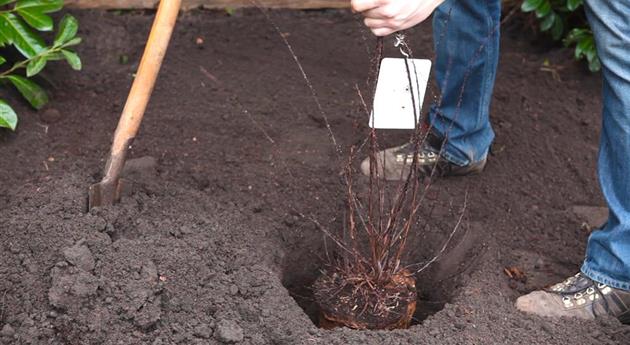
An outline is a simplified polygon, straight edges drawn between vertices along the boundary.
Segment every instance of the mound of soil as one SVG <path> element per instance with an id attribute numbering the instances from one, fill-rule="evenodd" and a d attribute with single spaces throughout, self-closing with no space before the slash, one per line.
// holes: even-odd
<path id="1" fill-rule="evenodd" d="M 274 28 L 257 11 L 226 13 L 193 11 L 182 15 L 143 126 L 131 153 L 136 160 L 126 173 L 136 182 L 135 191 L 117 206 L 86 212 L 87 186 L 97 180 L 153 17 L 144 13 L 77 11 L 84 43 L 78 47 L 86 68 L 80 74 L 61 64 L 52 64 L 41 80 L 49 86 L 53 102 L 39 114 L 31 110 L 11 91 L 1 91 L 22 117 L 17 133 L 0 132 L 0 343 L 5 344 L 483 344 L 628 344 L 630 330 L 616 321 L 549 320 L 520 313 L 512 305 L 517 296 L 565 278 L 579 269 L 589 228 L 572 212 L 579 206 L 603 206 L 595 176 L 600 104 L 598 76 L 589 75 L 564 51 L 540 51 L 506 32 L 492 113 L 497 136 L 486 172 L 480 176 L 436 181 L 422 216 L 426 224 L 410 240 L 407 262 L 421 265 L 436 255 L 451 233 L 465 203 L 466 209 L 462 226 L 438 261 L 417 276 L 419 296 L 416 324 L 406 330 L 385 331 L 323 330 L 310 321 L 317 315 L 310 290 L 331 246 L 318 226 L 334 228 L 342 224 L 343 195 L 336 150 L 310 91 Z M 373 41 L 352 14 L 342 11 L 280 12 L 270 13 L 301 60 L 330 123 L 335 138 L 343 149 L 360 142 L 367 123 L 353 85 L 365 85 Z M 424 24 L 408 34 L 416 56 L 431 56 L 431 28 Z M 401 144 L 408 134 L 396 132 L 386 134 L 386 144 Z M 520 270 L 526 278 L 510 279 L 503 269 Z"/>

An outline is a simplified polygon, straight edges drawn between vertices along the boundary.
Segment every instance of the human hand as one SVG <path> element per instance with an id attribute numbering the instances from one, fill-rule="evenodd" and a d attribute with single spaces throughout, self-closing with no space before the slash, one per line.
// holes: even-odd
<path id="1" fill-rule="evenodd" d="M 412 27 L 428 18 L 431 14 L 444 0 L 351 0 L 352 11 L 361 13 L 365 17 L 364 22 L 376 36 L 386 36 L 392 33 Z"/>

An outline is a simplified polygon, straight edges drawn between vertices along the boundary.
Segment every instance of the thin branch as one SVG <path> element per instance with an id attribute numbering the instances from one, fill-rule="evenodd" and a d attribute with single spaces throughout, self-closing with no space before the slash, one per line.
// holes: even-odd
<path id="1" fill-rule="evenodd" d="M 455 226 L 447 239 L 438 253 L 434 257 L 424 264 L 421 268 L 416 271 L 417 274 L 423 271 L 440 258 L 445 251 L 446 250 L 462 222 L 467 207 L 468 191 L 465 194 L 463 207 L 457 222 Z"/>

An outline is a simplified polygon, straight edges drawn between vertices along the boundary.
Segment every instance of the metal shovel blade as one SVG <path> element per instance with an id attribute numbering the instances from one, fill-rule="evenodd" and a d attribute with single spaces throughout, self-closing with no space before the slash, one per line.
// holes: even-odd
<path id="1" fill-rule="evenodd" d="M 120 199 L 124 186 L 123 181 L 120 176 L 129 147 L 137 133 L 152 92 L 169 43 L 181 4 L 181 0 L 161 0 L 158 9 L 138 70 L 116 129 L 109 157 L 105 167 L 102 181 L 89 187 L 88 196 L 88 209 L 111 205 Z"/>
<path id="2" fill-rule="evenodd" d="M 124 165 L 130 143 L 134 139 L 129 139 L 126 143 L 126 145 L 119 149 L 117 153 L 112 150 L 109 158 L 106 163 L 102 180 L 98 183 L 91 185 L 88 192 L 88 211 L 96 207 L 100 207 L 112 205 L 116 202 L 120 200 L 121 193 L 121 180 L 120 176 Z"/>
<path id="3" fill-rule="evenodd" d="M 120 185 L 119 181 L 104 180 L 89 187 L 89 192 L 88 209 L 90 210 L 95 207 L 99 207 L 112 205 L 116 202 L 120 200 Z"/>
<path id="4" fill-rule="evenodd" d="M 89 187 L 88 197 L 88 209 L 90 210 L 95 207 L 109 206 L 119 202 L 122 197 L 127 196 L 131 194 L 133 184 L 132 181 L 124 178 L 119 178 L 117 182 L 110 180 L 104 180 Z"/>

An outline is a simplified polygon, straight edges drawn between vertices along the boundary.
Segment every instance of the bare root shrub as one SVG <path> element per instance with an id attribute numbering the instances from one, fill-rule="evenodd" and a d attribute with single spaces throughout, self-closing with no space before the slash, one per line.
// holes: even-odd
<path id="1" fill-rule="evenodd" d="M 422 198 L 421 177 L 417 168 L 419 152 L 425 138 L 421 126 L 416 126 L 411 139 L 414 155 L 400 182 L 393 187 L 385 183 L 381 175 L 385 169 L 379 169 L 379 164 L 386 164 L 377 157 L 379 150 L 377 132 L 373 127 L 366 138 L 370 167 L 369 180 L 366 193 L 355 192 L 353 176 L 358 175 L 352 166 L 358 149 L 352 147 L 344 172 L 346 186 L 347 210 L 345 225 L 338 234 L 326 233 L 337 246 L 336 256 L 314 285 L 316 299 L 322 311 L 321 318 L 322 327 L 345 326 L 357 329 L 388 329 L 408 327 L 415 309 L 417 295 L 414 275 L 401 264 L 409 235 L 415 225 Z M 378 39 L 376 63 L 380 62 L 382 55 L 382 40 Z M 417 100 L 413 99 L 416 120 L 419 111 L 415 105 Z M 365 111 L 369 115 L 365 100 L 363 101 Z M 388 193 L 388 188 L 393 188 L 393 193 Z M 378 75 L 378 67 L 372 72 Z"/>

